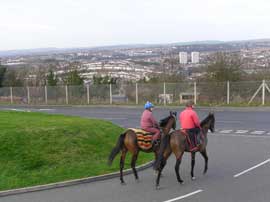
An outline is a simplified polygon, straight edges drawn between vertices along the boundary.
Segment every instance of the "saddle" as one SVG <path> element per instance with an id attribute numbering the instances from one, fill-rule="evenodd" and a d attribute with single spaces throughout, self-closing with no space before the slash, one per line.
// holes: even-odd
<path id="1" fill-rule="evenodd" d="M 187 130 L 183 129 L 179 130 L 181 131 L 181 134 L 185 136 L 187 141 L 186 141 L 188 145 L 189 151 L 191 152 L 198 151 L 199 149 L 197 142 L 197 139 L 196 134 L 189 133 Z M 200 135 L 199 133 L 201 140 L 202 142 L 202 135 L 200 131 Z"/>
<path id="2" fill-rule="evenodd" d="M 145 131 L 141 129 L 131 128 L 128 129 L 131 130 L 136 134 L 137 138 L 137 143 L 140 149 L 145 150 L 150 150 L 152 147 L 152 140 L 153 134 L 149 132 Z"/>

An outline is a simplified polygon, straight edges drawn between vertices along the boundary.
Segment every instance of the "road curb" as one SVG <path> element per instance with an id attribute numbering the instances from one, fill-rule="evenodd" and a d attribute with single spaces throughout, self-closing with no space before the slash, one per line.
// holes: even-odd
<path id="1" fill-rule="evenodd" d="M 21 194 L 26 193 L 39 191 L 52 189 L 64 187 L 81 184 L 85 183 L 89 183 L 94 182 L 101 181 L 114 178 L 119 177 L 119 172 L 115 172 L 113 173 L 102 175 L 78 179 L 61 182 L 54 183 L 43 185 L 28 187 L 24 188 L 1 191 L 0 192 L 0 197 L 4 197 L 5 196 Z M 153 161 L 151 161 L 135 168 L 139 171 L 152 167 L 153 163 Z M 123 175 L 127 175 L 132 173 L 132 169 L 128 169 L 123 171 Z"/>

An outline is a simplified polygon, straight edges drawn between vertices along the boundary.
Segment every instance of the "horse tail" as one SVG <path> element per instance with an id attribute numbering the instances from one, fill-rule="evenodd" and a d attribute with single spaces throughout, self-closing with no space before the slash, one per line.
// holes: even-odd
<path id="1" fill-rule="evenodd" d="M 112 150 L 109 156 L 108 161 L 108 162 L 109 167 L 112 163 L 116 155 L 120 152 L 124 145 L 124 140 L 126 133 L 122 133 L 119 137 L 116 145 Z"/>
<path id="2" fill-rule="evenodd" d="M 154 162 L 154 166 L 153 166 L 155 170 L 158 170 L 160 168 L 161 164 L 164 164 L 163 160 L 164 162 L 164 160 L 163 156 L 164 152 L 168 146 L 170 141 L 170 134 L 165 135 L 163 138 L 162 137 L 160 148 L 156 161 Z"/>

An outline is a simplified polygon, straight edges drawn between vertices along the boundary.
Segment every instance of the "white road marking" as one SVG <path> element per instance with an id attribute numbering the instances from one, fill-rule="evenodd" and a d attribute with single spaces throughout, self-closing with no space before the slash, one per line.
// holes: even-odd
<path id="1" fill-rule="evenodd" d="M 244 123 L 241 121 L 216 121 L 216 123 Z"/>
<path id="2" fill-rule="evenodd" d="M 250 168 L 246 170 L 244 170 L 244 171 L 239 173 L 235 175 L 234 174 L 234 178 L 236 178 L 250 171 L 263 165 L 270 162 L 270 159 L 267 159 L 267 160 Z"/>
<path id="3" fill-rule="evenodd" d="M 54 111 L 56 109 L 38 109 L 41 111 Z"/>
<path id="4" fill-rule="evenodd" d="M 171 202 L 185 198 L 189 197 L 190 196 L 194 195 L 203 191 L 204 190 L 199 189 L 201 190 L 198 190 L 188 194 L 175 198 L 165 201 L 163 202 Z"/>
<path id="5" fill-rule="evenodd" d="M 238 130 L 234 133 L 239 134 L 243 134 L 248 132 L 248 130 Z"/>
<path id="6" fill-rule="evenodd" d="M 269 131 L 255 130 L 250 130 L 234 129 L 236 130 L 230 129 L 218 129 L 214 132 L 220 134 L 243 134 L 258 135 L 270 135 L 270 132 Z"/>
<path id="7" fill-rule="evenodd" d="M 9 108 L 2 108 L 2 110 L 8 110 L 13 111 L 26 112 L 32 112 L 28 109 L 23 109 Z"/>
<path id="8" fill-rule="evenodd" d="M 228 136 L 233 137 L 238 137 L 253 138 L 270 138 L 269 136 L 265 136 L 251 135 L 244 135 L 240 134 L 242 135 L 238 134 L 224 134 L 221 133 L 217 134 L 211 134 L 211 136 L 223 136 L 230 137 Z"/>
<path id="9" fill-rule="evenodd" d="M 24 109 L 17 109 L 13 108 L 15 109 L 9 109 L 13 111 L 26 112 L 32 112 L 30 110 Z"/>
<path id="10" fill-rule="evenodd" d="M 256 134 L 260 135 L 265 133 L 267 131 L 254 131 L 250 133 L 252 134 Z"/>
<path id="11" fill-rule="evenodd" d="M 22 109 L 18 109 L 12 108 L 8 110 L 17 111 L 26 111 Z"/>
<path id="12" fill-rule="evenodd" d="M 222 130 L 220 131 L 218 132 L 220 133 L 230 133 L 234 130 Z"/>

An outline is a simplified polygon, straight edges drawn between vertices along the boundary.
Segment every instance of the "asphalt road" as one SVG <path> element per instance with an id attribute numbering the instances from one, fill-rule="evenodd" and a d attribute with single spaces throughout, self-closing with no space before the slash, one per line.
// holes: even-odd
<path id="1" fill-rule="evenodd" d="M 29 107 L 21 106 L 17 107 L 5 106 L 0 106 L 0 110 L 2 109 L 13 110 L 25 110 L 36 111 L 50 113 L 58 113 L 62 114 L 78 116 L 90 118 L 95 118 L 108 120 L 123 127 L 139 127 L 139 123 L 141 114 L 143 112 L 143 108 L 135 107 Z M 210 111 L 214 111 L 216 118 L 216 129 L 220 130 L 223 129 L 230 129 L 237 130 L 235 129 L 246 130 L 261 130 L 270 131 L 270 123 L 269 119 L 270 113 L 270 108 L 258 108 L 257 110 L 253 108 L 250 109 L 246 108 L 198 108 L 196 110 L 201 120 L 202 119 L 207 116 Z M 157 120 L 161 119 L 168 116 L 170 110 L 177 111 L 178 113 L 184 108 L 155 108 L 154 114 Z"/>
<path id="2" fill-rule="evenodd" d="M 113 179 L 100 182 L 78 185 L 50 190 L 43 191 L 10 196 L 0 198 L 0 202 L 93 202 L 130 202 L 150 201 L 161 202 L 183 201 L 202 202 L 268 202 L 270 199 L 270 135 L 268 134 L 270 130 L 269 118 L 270 114 L 270 110 L 224 109 L 215 109 L 217 132 L 213 134 L 209 133 L 208 156 L 209 154 L 209 169 L 206 175 L 202 174 L 204 163 L 199 153 L 196 157 L 195 174 L 196 178 L 195 182 L 190 179 L 190 154 L 186 153 L 183 158 L 180 170 L 181 175 L 185 182 L 183 185 L 178 184 L 174 171 L 175 156 L 171 156 L 161 178 L 161 190 L 154 190 L 155 175 L 152 169 L 148 169 L 139 173 L 140 181 L 136 182 L 132 174 L 125 177 L 127 185 L 120 185 L 119 179 Z M 111 121 L 124 127 L 135 127 L 139 126 L 139 120 L 142 109 L 136 108 L 104 107 L 65 107 L 33 108 L 19 107 L 20 110 L 41 111 L 49 113 L 59 113 L 87 117 L 105 119 Z M 154 113 L 157 119 L 165 117 L 171 109 L 156 108 Z M 209 109 L 197 109 L 201 119 L 208 114 Z M 15 110 L 7 106 L 2 106 L 0 109 Z M 251 134 L 255 131 L 265 131 L 260 134 Z M 245 134 L 240 132 L 246 130 Z M 228 133 L 224 132 L 227 129 Z"/>

